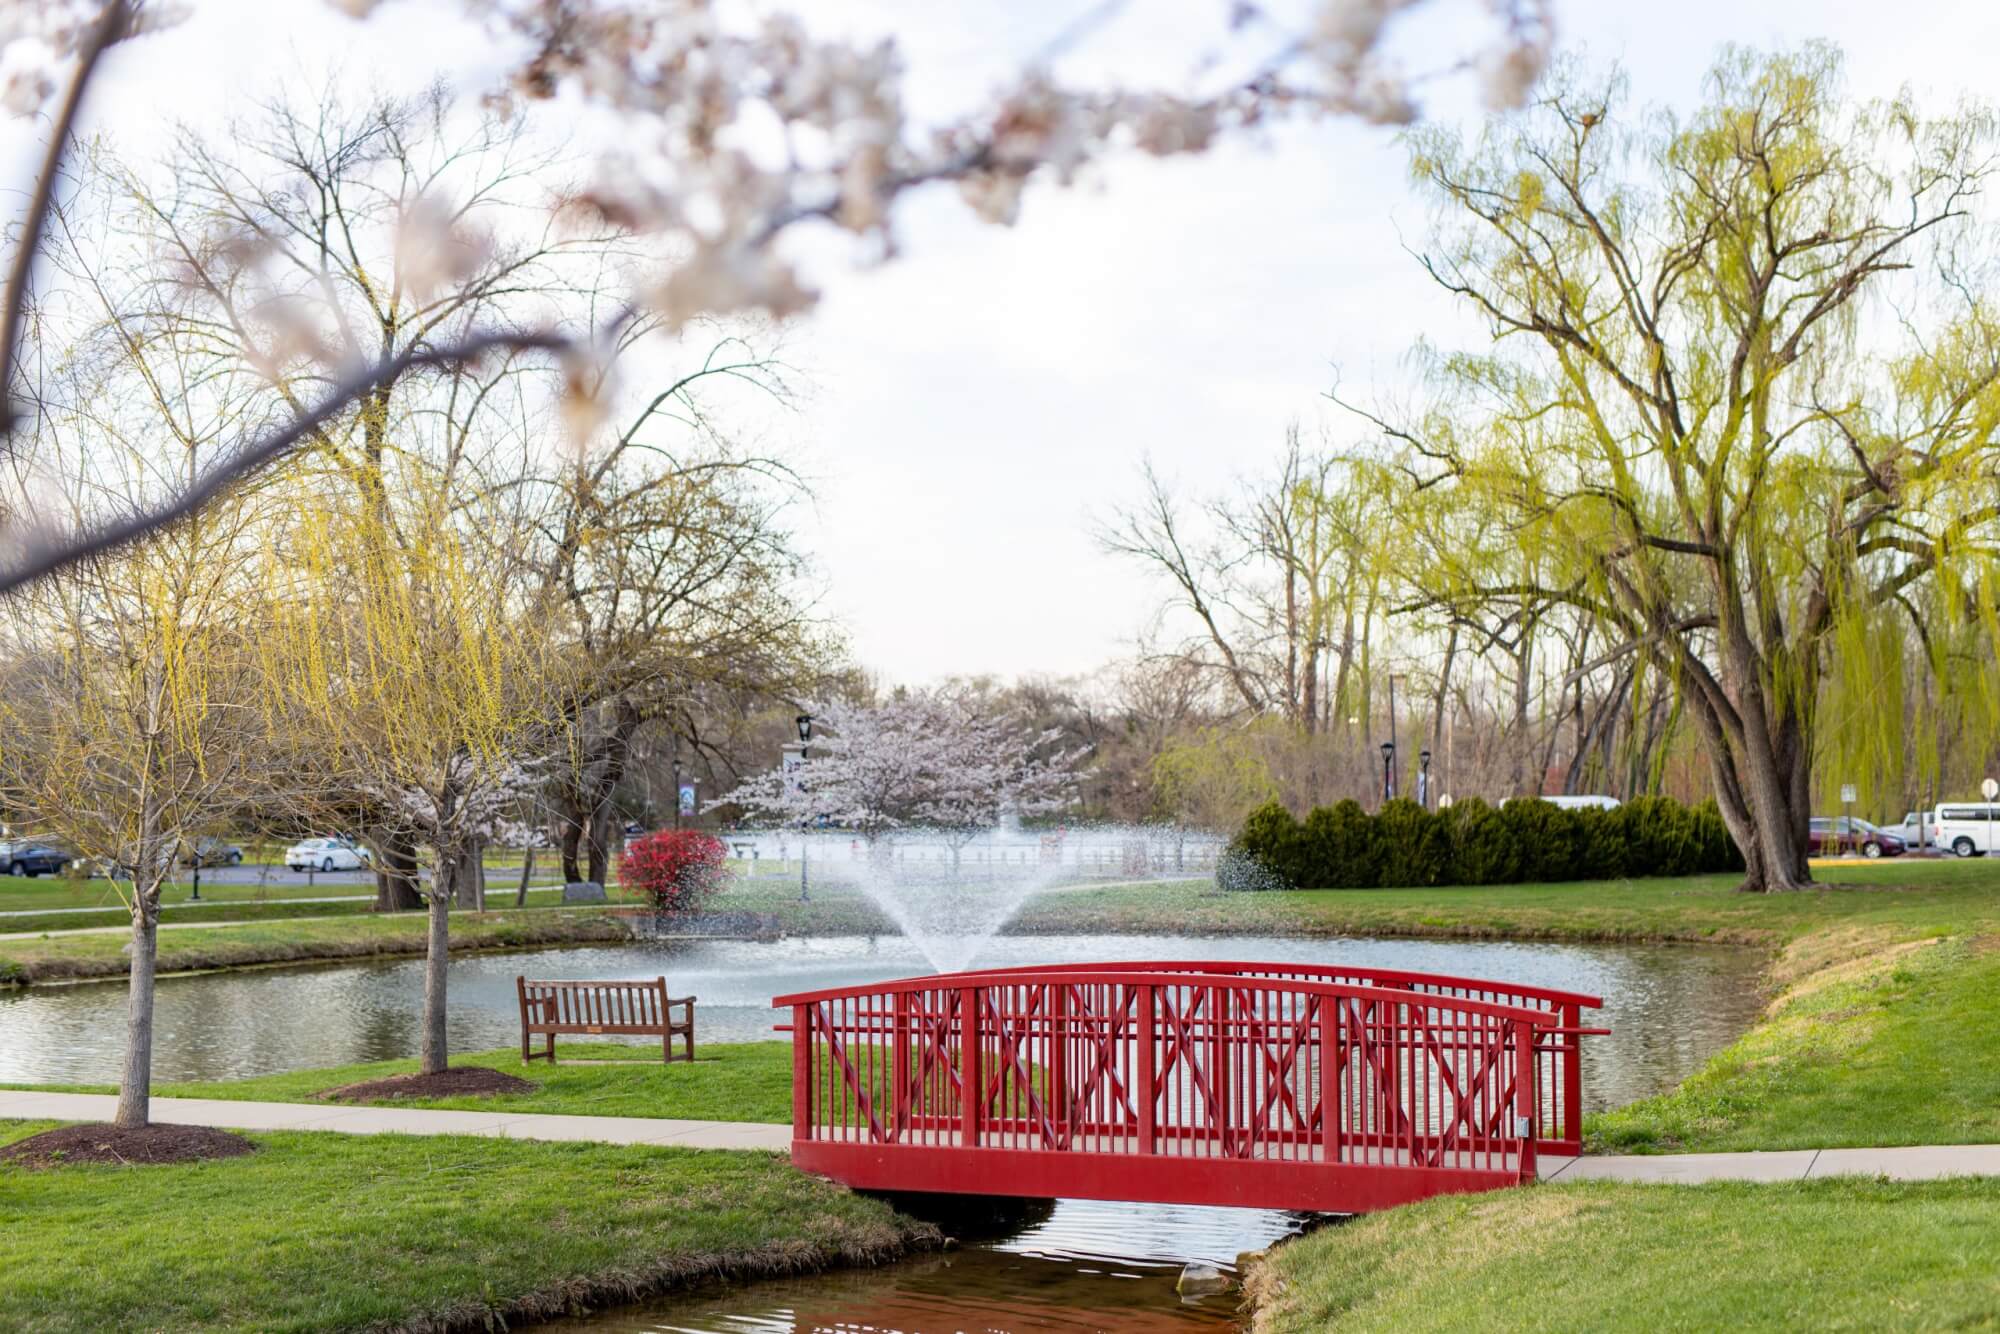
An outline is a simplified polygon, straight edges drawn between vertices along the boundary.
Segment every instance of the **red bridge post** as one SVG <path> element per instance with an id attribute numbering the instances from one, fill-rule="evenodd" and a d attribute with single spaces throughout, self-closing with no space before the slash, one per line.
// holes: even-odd
<path id="1" fill-rule="evenodd" d="M 1560 1009 L 1562 1025 L 1565 1031 L 1560 1042 L 1564 1059 L 1560 1083 L 1560 1105 L 1555 1109 L 1561 1118 L 1561 1128 L 1558 1136 L 1567 1149 L 1574 1143 L 1573 1152 L 1581 1152 L 1582 1081 L 1581 1062 L 1581 1009 L 1576 1002 L 1567 1002 Z"/>
<path id="2" fill-rule="evenodd" d="M 793 1007 L 793 1132 L 795 1140 L 813 1138 L 813 1057 L 814 1037 L 811 1025 L 812 1006 L 800 1004 Z"/>
<path id="3" fill-rule="evenodd" d="M 964 1148 L 979 1146 L 985 1093 L 981 1056 L 979 1001 L 981 990 L 977 985 L 960 989 L 960 1022 L 961 1141 Z"/>
<path id="4" fill-rule="evenodd" d="M 1535 1031 L 1532 1025 L 1516 1023 L 1514 1029 L 1516 1071 L 1514 1088 L 1516 1117 L 1515 1136 L 1519 1144 L 1519 1175 L 1522 1182 L 1533 1182 L 1537 1177 L 1536 1135 L 1537 1091 L 1535 1041 Z"/>

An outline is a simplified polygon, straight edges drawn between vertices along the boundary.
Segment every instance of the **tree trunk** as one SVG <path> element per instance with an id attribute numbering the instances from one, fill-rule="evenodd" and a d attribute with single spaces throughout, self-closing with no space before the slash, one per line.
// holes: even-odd
<path id="1" fill-rule="evenodd" d="M 424 899 L 419 890 L 415 853 L 406 835 L 386 832 L 378 836 L 375 842 L 379 863 L 375 870 L 377 894 L 375 912 L 416 911 L 424 906 Z"/>
<path id="2" fill-rule="evenodd" d="M 434 884 L 430 892 L 420 1058 L 421 1074 L 435 1074 L 445 1070 L 448 1062 L 447 1015 L 447 969 L 449 958 L 448 926 L 452 895 L 449 890 L 449 880 L 459 874 L 456 865 L 440 866 L 440 884 Z"/>
<path id="3" fill-rule="evenodd" d="M 139 891 L 135 885 L 128 1004 L 128 1028 L 126 1052 L 114 1122 L 121 1128 L 139 1128 L 148 1124 L 150 1105 L 150 1073 L 153 1037 L 157 940 L 157 885 L 150 895 Z"/>
<path id="4" fill-rule="evenodd" d="M 532 844 L 524 849 L 524 862 L 517 890 L 516 907 L 526 907 L 528 899 L 528 892 L 535 864 L 536 850 Z"/>
<path id="5" fill-rule="evenodd" d="M 579 856 L 582 843 L 583 827 L 579 820 L 565 810 L 560 823 L 559 852 L 565 883 L 575 883 L 584 879 Z"/>
<path id="6" fill-rule="evenodd" d="M 608 885 L 608 870 L 614 813 L 607 799 L 593 817 L 589 831 L 588 854 L 589 879 L 595 883 Z"/>
<path id="7" fill-rule="evenodd" d="M 469 850 L 460 858 L 452 874 L 451 893 L 456 905 L 476 911 L 484 911 L 483 839 L 475 838 L 470 841 Z"/>
<path id="8" fill-rule="evenodd" d="M 1805 840 L 1810 808 L 1801 803 L 1794 809 L 1794 794 L 1806 790 L 1810 776 L 1795 771 L 1806 759 L 1803 747 L 1787 747 L 1785 755 L 1772 743 L 1765 698 L 1755 685 L 1742 690 L 1734 705 L 1734 715 L 1726 724 L 1701 688 L 1688 692 L 1689 713 L 1698 726 L 1708 756 L 1719 810 L 1747 865 L 1740 889 L 1746 892 L 1769 892 L 1812 887 Z"/>

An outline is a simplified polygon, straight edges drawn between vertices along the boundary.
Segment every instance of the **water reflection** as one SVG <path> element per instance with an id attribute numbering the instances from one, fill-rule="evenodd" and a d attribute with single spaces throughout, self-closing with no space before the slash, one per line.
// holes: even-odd
<path id="1" fill-rule="evenodd" d="M 997 938 L 979 959 L 982 966 L 1124 959 L 1292 961 L 1406 968 L 1566 988 L 1602 995 L 1607 1003 L 1597 1018 L 1615 1031 L 1586 1047 L 1586 1102 L 1593 1109 L 1633 1100 L 1677 1083 L 1756 1016 L 1758 955 L 1734 949 L 1496 942 L 1148 936 L 1037 936 Z M 415 1055 L 422 990 L 421 960 L 403 960 L 162 979 L 158 986 L 154 1074 L 161 1081 L 226 1078 Z M 900 938 L 842 937 L 782 941 L 661 943 L 458 958 L 451 965 L 450 1039 L 456 1051 L 508 1046 L 518 1040 L 516 974 L 586 978 L 667 975 L 676 994 L 696 994 L 699 1038 L 705 1042 L 771 1039 L 774 993 L 871 982 L 928 971 L 916 950 Z M 107 1082 L 117 1079 L 121 1056 L 125 995 L 121 984 L 0 991 L 0 1081 Z"/>
<path id="2" fill-rule="evenodd" d="M 1299 1217 L 1270 1211 L 1063 1201 L 1046 1220 L 1002 1240 L 882 1268 L 732 1287 L 718 1285 L 582 1320 L 535 1327 L 539 1330 L 621 1334 L 662 1331 L 678 1334 L 958 1334 L 1081 1334 L 1086 1331 L 1115 1331 L 1119 1334 L 1173 1334 L 1234 1328 L 1240 1295 L 1233 1291 L 1184 1300 L 1174 1290 L 1183 1263 L 1204 1260 L 1232 1274 L 1238 1253 L 1265 1247 L 1301 1228 Z"/>

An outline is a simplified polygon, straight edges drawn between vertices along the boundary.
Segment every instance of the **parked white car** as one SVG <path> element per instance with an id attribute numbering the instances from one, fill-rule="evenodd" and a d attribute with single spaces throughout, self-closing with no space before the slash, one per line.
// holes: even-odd
<path id="1" fill-rule="evenodd" d="M 315 870 L 324 872 L 365 869 L 370 859 L 368 850 L 342 838 L 328 837 L 302 840 L 288 848 L 284 855 L 284 864 L 296 872 Z"/>
<path id="2" fill-rule="evenodd" d="M 1937 807 L 1936 844 L 1960 857 L 1967 857 L 1995 852 L 1996 835 L 2000 835 L 2000 805 L 1984 802 L 1941 804 Z"/>

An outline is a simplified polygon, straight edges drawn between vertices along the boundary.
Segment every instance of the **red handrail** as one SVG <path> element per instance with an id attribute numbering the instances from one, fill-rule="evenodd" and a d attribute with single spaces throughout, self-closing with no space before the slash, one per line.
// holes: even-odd
<path id="1" fill-rule="evenodd" d="M 1319 964 L 1242 961 L 1153 961 L 1094 962 L 1082 967 L 1094 972 L 1146 972 L 1163 973 L 1196 972 L 1206 974 L 1294 977 L 1365 981 L 1369 985 L 1402 983 L 1453 990 L 1515 996 L 1525 1000 L 1543 1001 L 1553 1006 L 1571 1004 L 1583 1008 L 1602 1008 L 1603 1000 L 1596 995 L 1531 985 L 1391 969 Z M 997 974 L 1013 975 L 1075 971 L 1079 965 L 1045 964 L 1006 968 L 965 970 L 936 976 L 958 978 Z"/>
<path id="2" fill-rule="evenodd" d="M 1582 1090 L 1582 1037 L 1602 1032 L 1582 1027 L 1582 1010 L 1602 1008 L 1602 998 L 1591 994 L 1531 985 L 1393 969 L 1318 964 L 1229 961 L 1121 961 L 1089 965 L 1093 970 L 1313 977 L 1392 987 L 1406 986 L 1433 994 L 1464 994 L 1468 998 L 1547 1005 L 1556 1011 L 1563 1022 L 1540 1039 L 1536 1050 L 1544 1066 L 1539 1084 L 1544 1094 L 1536 1108 L 1536 1135 L 1543 1151 L 1563 1157 L 1581 1154 Z M 1067 971 L 1071 965 L 1053 964 L 990 971 L 1008 974 Z M 986 970 L 970 970 L 950 976 L 976 977 Z"/>

